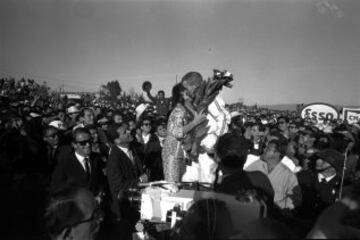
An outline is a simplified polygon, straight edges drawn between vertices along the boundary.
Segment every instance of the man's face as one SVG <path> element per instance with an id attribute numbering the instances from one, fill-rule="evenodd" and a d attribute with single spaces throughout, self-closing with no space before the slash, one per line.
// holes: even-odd
<path id="1" fill-rule="evenodd" d="M 165 98 L 165 94 L 163 92 L 159 92 L 158 94 L 158 98 L 161 100 L 163 100 Z"/>
<path id="2" fill-rule="evenodd" d="M 64 112 L 59 112 L 57 116 L 58 116 L 59 120 L 63 122 L 65 121 L 65 116 L 66 116 Z"/>
<path id="3" fill-rule="evenodd" d="M 121 115 L 116 114 L 113 119 L 115 123 L 120 123 L 120 125 L 123 121 L 123 119 Z"/>
<path id="4" fill-rule="evenodd" d="M 91 240 L 95 239 L 104 215 L 94 197 L 92 193 L 88 191 L 79 191 L 77 198 L 77 203 L 84 216 L 80 223 L 76 225 L 72 228 L 72 235 L 73 239 L 86 240 Z"/>
<path id="5" fill-rule="evenodd" d="M 108 124 L 102 124 L 101 126 L 102 130 L 106 132 L 108 128 Z"/>
<path id="6" fill-rule="evenodd" d="M 183 82 L 183 85 L 187 91 L 186 92 L 186 96 L 187 94 L 190 98 L 194 98 L 195 94 L 195 92 L 198 86 L 195 84 L 191 85 L 187 82 L 185 82 L 187 81 Z"/>
<path id="7" fill-rule="evenodd" d="M 262 155 L 262 159 L 267 162 L 273 159 L 279 155 L 279 154 L 280 153 L 276 152 L 276 148 L 275 144 L 271 143 L 264 149 L 264 153 Z"/>
<path id="8" fill-rule="evenodd" d="M 151 129 L 151 122 L 148 120 L 144 120 L 142 123 L 141 129 L 143 133 L 147 134 L 150 133 Z"/>
<path id="9" fill-rule="evenodd" d="M 84 113 L 84 124 L 86 125 L 90 125 L 94 124 L 94 115 L 93 111 L 89 110 L 86 110 Z"/>
<path id="10" fill-rule="evenodd" d="M 99 139 L 97 130 L 95 129 L 90 129 L 89 132 L 90 130 L 91 137 L 93 142 L 96 143 L 97 143 Z"/>
<path id="11" fill-rule="evenodd" d="M 285 119 L 281 118 L 280 118 L 278 122 L 278 128 L 282 131 L 287 131 L 288 129 L 288 124 Z"/>
<path id="12" fill-rule="evenodd" d="M 298 132 L 298 128 L 297 128 L 296 124 L 293 123 L 289 125 L 289 132 L 293 134 L 296 134 Z"/>
<path id="13" fill-rule="evenodd" d="M 159 137 L 165 138 L 167 134 L 167 130 L 165 126 L 163 125 L 159 125 L 157 128 L 157 132 L 156 132 Z"/>
<path id="14" fill-rule="evenodd" d="M 117 129 L 118 136 L 117 141 L 118 144 L 127 144 L 133 141 L 133 137 L 129 128 L 127 125 L 123 125 Z"/>
<path id="15" fill-rule="evenodd" d="M 79 114 L 80 113 L 70 113 L 69 115 L 72 120 L 75 121 L 77 117 Z"/>
<path id="16" fill-rule="evenodd" d="M 78 154 L 82 156 L 87 157 L 90 155 L 91 151 L 91 146 L 92 140 L 90 134 L 79 132 L 81 133 L 76 134 L 76 138 L 74 144 L 73 142 L 73 146 L 75 150 Z"/>
<path id="17" fill-rule="evenodd" d="M 262 135 L 261 134 L 259 130 L 259 128 L 256 124 L 255 126 L 252 126 L 251 129 L 251 135 L 252 135 L 254 139 L 260 139 L 258 138 Z"/>
<path id="18" fill-rule="evenodd" d="M 327 162 L 320 158 L 316 160 L 316 162 L 315 169 L 320 172 L 326 172 L 332 174 L 336 173 L 336 170 Z"/>
<path id="19" fill-rule="evenodd" d="M 135 121 L 129 121 L 128 125 L 129 123 L 129 127 L 130 131 L 136 129 L 136 125 Z"/>
<path id="20" fill-rule="evenodd" d="M 44 139 L 45 142 L 51 146 L 54 146 L 58 145 L 59 141 L 58 131 L 54 129 L 48 129 L 45 134 Z"/>

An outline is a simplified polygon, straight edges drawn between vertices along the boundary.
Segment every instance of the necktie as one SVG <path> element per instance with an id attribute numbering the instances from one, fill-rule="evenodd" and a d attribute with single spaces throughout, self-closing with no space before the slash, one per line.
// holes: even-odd
<path id="1" fill-rule="evenodd" d="M 88 158 L 84 158 L 85 168 L 86 174 L 88 179 L 90 179 L 90 174 L 91 174 L 90 170 L 91 172 L 90 167 L 90 159 Z"/>
<path id="2" fill-rule="evenodd" d="M 135 163 L 132 153 L 130 149 L 128 149 L 127 152 L 127 154 L 133 165 L 135 165 Z"/>

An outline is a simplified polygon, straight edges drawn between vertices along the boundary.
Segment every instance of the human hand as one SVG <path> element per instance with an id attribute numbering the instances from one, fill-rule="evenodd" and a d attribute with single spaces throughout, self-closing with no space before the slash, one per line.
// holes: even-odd
<path id="1" fill-rule="evenodd" d="M 194 119 L 193 121 L 197 124 L 195 125 L 197 125 L 205 121 L 206 120 L 207 120 L 206 114 L 204 113 L 205 109 L 204 109 L 199 112 L 200 113 L 195 112 Z"/>
<path id="2" fill-rule="evenodd" d="M 148 182 L 148 178 L 147 174 L 142 174 L 139 178 L 139 180 L 141 183 Z"/>

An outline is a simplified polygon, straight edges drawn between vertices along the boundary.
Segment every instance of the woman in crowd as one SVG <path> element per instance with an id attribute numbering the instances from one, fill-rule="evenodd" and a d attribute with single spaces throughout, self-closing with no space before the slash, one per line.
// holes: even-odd
<path id="1" fill-rule="evenodd" d="M 202 113 L 196 114 L 191 122 L 188 122 L 188 112 L 185 107 L 185 102 L 187 101 L 191 102 L 191 98 L 186 89 L 181 83 L 179 83 L 173 87 L 172 93 L 173 105 L 173 109 L 170 114 L 168 121 L 167 130 L 167 136 L 165 140 L 163 149 L 162 154 L 164 175 L 166 181 L 173 182 L 177 182 L 181 181 L 181 178 L 185 171 L 185 161 L 186 157 L 184 151 L 182 147 L 182 140 L 188 132 L 201 123 L 206 120 L 206 116 Z"/>

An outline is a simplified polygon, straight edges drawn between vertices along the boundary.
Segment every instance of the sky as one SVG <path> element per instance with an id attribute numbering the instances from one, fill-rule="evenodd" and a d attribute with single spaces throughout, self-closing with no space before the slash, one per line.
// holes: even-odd
<path id="1" fill-rule="evenodd" d="M 222 95 L 228 104 L 240 100 L 247 104 L 276 104 L 321 102 L 343 105 L 360 105 L 360 99 L 358 95 L 360 91 L 360 0 L 165 0 L 0 0 L 0 77 L 27 77 L 46 82 L 55 89 L 63 88 L 68 91 L 98 91 L 100 85 L 113 80 L 118 80 L 124 90 L 141 92 L 141 85 L 146 80 L 152 82 L 154 94 L 162 88 L 170 97 L 172 87 L 189 71 L 198 71 L 206 78 L 212 75 L 212 69 L 229 70 L 234 76 L 234 88 L 222 90 Z"/>

